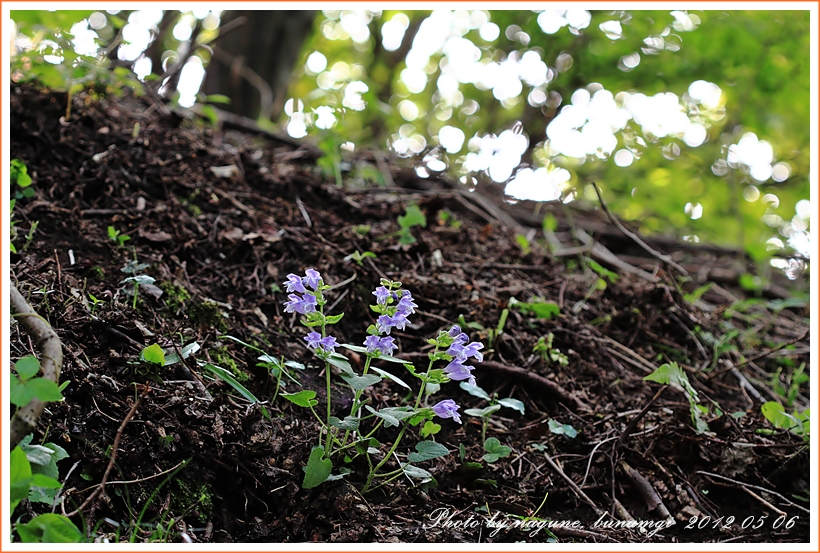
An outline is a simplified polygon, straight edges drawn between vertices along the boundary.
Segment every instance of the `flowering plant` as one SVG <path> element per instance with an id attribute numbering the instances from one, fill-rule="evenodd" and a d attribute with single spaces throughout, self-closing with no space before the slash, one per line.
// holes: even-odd
<path id="1" fill-rule="evenodd" d="M 375 302 L 370 307 L 377 315 L 376 321 L 367 328 L 367 336 L 361 345 L 339 344 L 336 338 L 328 333 L 328 327 L 339 322 L 344 314 L 328 315 L 323 311 L 327 301 L 323 293 L 329 289 L 317 271 L 308 268 L 304 276 L 289 274 L 284 283 L 289 298 L 284 304 L 285 312 L 303 315 L 300 323 L 312 330 L 304 337 L 307 348 L 325 364 L 326 404 L 324 419 L 313 409 L 318 404 L 315 391 L 307 390 L 282 396 L 290 401 L 311 410 L 321 426 L 318 444 L 312 450 L 305 469 L 304 488 L 312 488 L 326 481 L 340 478 L 353 471 L 343 466 L 333 475 L 333 458 L 340 458 L 345 465 L 362 456 L 367 460 L 368 474 L 363 491 L 369 491 L 404 475 L 424 481 L 433 481 L 431 473 L 412 464 L 437 458 L 449 454 L 448 449 L 433 439 L 425 439 L 415 445 L 415 450 L 403 458 L 395 452 L 410 426 L 421 426 L 420 434 L 425 438 L 433 437 L 442 428 L 433 422 L 434 417 L 449 418 L 460 424 L 459 405 L 452 399 L 443 399 L 431 405 L 430 396 L 439 392 L 442 385 L 452 381 L 465 381 L 475 386 L 474 367 L 467 364 L 471 358 L 481 361 L 483 344 L 473 341 L 457 326 L 439 332 L 437 336 L 426 341 L 435 348 L 428 354 L 429 362 L 426 372 L 419 372 L 410 362 L 392 356 L 398 347 L 391 333 L 392 329 L 404 330 L 418 306 L 409 290 L 403 289 L 400 282 L 382 279 L 374 292 Z M 375 409 L 362 396 L 364 391 L 386 378 L 416 394 L 411 405 Z M 336 368 L 353 395 L 350 413 L 342 419 L 332 415 L 331 394 L 331 367 Z M 381 368 L 373 366 L 374 361 L 400 365 L 419 382 L 417 392 L 400 378 Z M 396 437 L 383 456 L 375 432 L 382 427 L 400 427 Z M 361 375 L 355 371 L 346 357 L 336 351 L 337 346 L 366 356 Z M 400 467 L 394 470 L 380 471 L 395 456 Z M 446 367 L 434 369 L 433 365 L 441 361 L 447 362 Z"/>

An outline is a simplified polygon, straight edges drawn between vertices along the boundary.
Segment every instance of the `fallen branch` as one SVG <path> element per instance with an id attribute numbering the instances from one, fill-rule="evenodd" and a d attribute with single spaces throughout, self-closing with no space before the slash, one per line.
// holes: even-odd
<path id="1" fill-rule="evenodd" d="M 58 384 L 63 361 L 62 347 L 60 339 L 47 321 L 35 312 L 12 283 L 10 292 L 12 315 L 34 340 L 35 344 L 41 355 L 41 369 L 44 377 Z M 11 421 L 10 446 L 13 450 L 24 437 L 34 431 L 38 420 L 45 408 L 45 403 L 36 398 L 15 413 Z"/>

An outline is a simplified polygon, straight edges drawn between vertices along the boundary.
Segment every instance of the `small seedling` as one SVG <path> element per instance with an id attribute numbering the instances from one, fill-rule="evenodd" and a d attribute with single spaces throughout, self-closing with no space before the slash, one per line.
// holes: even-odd
<path id="1" fill-rule="evenodd" d="M 533 315 L 538 318 L 544 320 L 550 320 L 556 317 L 560 314 L 560 308 L 557 303 L 542 298 L 532 297 L 526 302 L 522 302 L 513 297 L 509 299 L 508 305 L 517 309 L 523 313 Z"/>
<path id="2" fill-rule="evenodd" d="M 125 243 L 132 238 L 129 235 L 123 234 L 113 226 L 108 226 L 107 231 L 109 239 L 115 242 L 119 248 L 123 248 Z"/>
<path id="3" fill-rule="evenodd" d="M 484 442 L 484 449 L 486 453 L 483 455 L 482 459 L 489 463 L 495 463 L 498 459 L 508 457 L 512 451 L 510 447 L 501 444 L 497 438 L 491 437 Z"/>
<path id="4" fill-rule="evenodd" d="M 761 406 L 761 412 L 772 425 L 778 429 L 787 430 L 792 433 L 803 438 L 808 443 L 810 436 L 810 410 L 808 409 L 801 412 L 795 410 L 792 414 L 787 413 L 784 408 L 780 403 L 773 401 L 769 401 Z M 759 429 L 757 433 L 765 433 L 765 429 Z"/>
<path id="5" fill-rule="evenodd" d="M 403 216 L 398 216 L 397 221 L 400 227 L 399 231 L 382 236 L 380 240 L 392 236 L 398 236 L 400 245 L 410 245 L 416 243 L 416 239 L 413 235 L 410 229 L 414 226 L 427 227 L 427 222 L 426 217 L 417 205 L 408 205 Z"/>
<path id="6" fill-rule="evenodd" d="M 709 431 L 709 425 L 702 419 L 703 415 L 708 413 L 708 409 L 698 403 L 699 400 L 697 392 L 690 383 L 687 376 L 677 363 L 671 362 L 660 366 L 652 373 L 643 379 L 646 380 L 668 385 L 685 394 L 690 404 L 690 411 L 693 425 L 697 433 L 701 434 Z"/>
<path id="7" fill-rule="evenodd" d="M 377 258 L 376 254 L 371 251 L 359 252 L 357 249 L 354 253 L 350 254 L 344 258 L 345 262 L 351 261 L 355 261 L 359 266 L 363 266 L 363 260 L 367 258 Z"/>
<path id="8" fill-rule="evenodd" d="M 532 251 L 530 240 L 525 235 L 519 234 L 515 236 L 516 242 L 520 248 L 522 256 L 528 256 Z"/>
<path id="9" fill-rule="evenodd" d="M 482 418 L 482 441 L 486 441 L 486 431 L 489 424 L 490 417 L 503 406 L 517 411 L 523 415 L 525 410 L 524 404 L 519 400 L 512 398 L 507 398 L 497 399 L 497 394 L 490 395 L 479 386 L 469 384 L 468 382 L 461 382 L 460 387 L 471 395 L 485 400 L 490 404 L 482 409 L 466 409 L 464 414 Z"/>
<path id="10" fill-rule="evenodd" d="M 546 336 L 539 337 L 533 349 L 533 352 L 539 354 L 545 363 L 549 361 L 556 362 L 560 365 L 564 366 L 568 365 L 569 361 L 566 355 L 561 352 L 557 348 L 553 348 L 554 333 L 550 333 Z"/>
<path id="11" fill-rule="evenodd" d="M 462 222 L 451 212 L 447 209 L 441 209 L 437 214 L 437 221 L 439 225 L 447 225 L 451 228 L 456 230 L 461 228 Z"/>
<path id="12" fill-rule="evenodd" d="M 578 433 L 576 429 L 572 426 L 568 424 L 562 424 L 553 419 L 549 419 L 548 424 L 549 429 L 551 433 L 558 435 L 565 435 L 567 438 L 572 439 L 576 437 Z"/>

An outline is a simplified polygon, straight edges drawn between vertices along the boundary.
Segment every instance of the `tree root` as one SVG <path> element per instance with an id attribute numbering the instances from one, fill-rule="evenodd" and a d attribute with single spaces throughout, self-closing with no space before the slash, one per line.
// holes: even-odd
<path id="1" fill-rule="evenodd" d="M 62 345 L 58 336 L 47 321 L 35 312 L 12 283 L 10 292 L 12 316 L 19 320 L 19 323 L 34 340 L 36 348 L 41 353 L 41 369 L 44 377 L 58 383 L 63 361 Z M 45 402 L 35 398 L 25 406 L 18 410 L 11 419 L 10 446 L 13 450 L 25 436 L 34 431 L 38 420 L 45 408 Z"/>

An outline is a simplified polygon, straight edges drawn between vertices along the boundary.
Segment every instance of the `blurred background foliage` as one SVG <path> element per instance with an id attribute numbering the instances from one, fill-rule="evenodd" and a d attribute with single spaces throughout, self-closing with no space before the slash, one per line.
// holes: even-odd
<path id="1" fill-rule="evenodd" d="M 138 78 L 182 108 L 226 96 L 233 101 L 222 107 L 321 146 L 333 166 L 343 151 L 381 150 L 406 159 L 421 177 L 443 172 L 471 188 L 480 179 L 497 183 L 513 199 L 597 203 L 591 182 L 599 183 L 612 210 L 647 233 L 662 233 L 693 242 L 709 242 L 744 249 L 753 260 L 783 269 L 792 278 L 806 269 L 811 249 L 809 234 L 810 28 L 809 11 L 751 11 L 587 10 L 575 9 L 556 11 L 501 10 L 236 12 L 149 10 L 108 12 L 12 11 L 17 28 L 12 69 L 13 80 L 37 79 L 56 90 L 103 84 L 110 93 L 127 86 L 139 90 Z"/>

